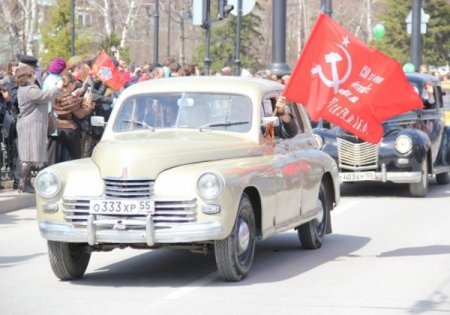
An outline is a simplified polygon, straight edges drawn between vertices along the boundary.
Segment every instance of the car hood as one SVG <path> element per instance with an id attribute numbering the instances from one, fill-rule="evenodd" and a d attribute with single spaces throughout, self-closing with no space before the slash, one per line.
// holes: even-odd
<path id="1" fill-rule="evenodd" d="M 167 169 L 182 165 L 210 161 L 258 155 L 262 154 L 260 146 L 241 137 L 215 133 L 195 131 L 158 131 L 152 132 L 129 133 L 118 136 L 113 140 L 105 140 L 96 145 L 92 159 L 99 169 L 102 177 L 145 177 L 156 178 L 159 173 Z"/>

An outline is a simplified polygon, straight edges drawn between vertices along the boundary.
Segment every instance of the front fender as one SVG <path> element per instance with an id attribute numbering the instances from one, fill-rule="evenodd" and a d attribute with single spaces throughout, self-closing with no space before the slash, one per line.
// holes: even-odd
<path id="1" fill-rule="evenodd" d="M 422 131 L 417 129 L 412 129 L 406 128 L 393 131 L 389 133 L 383 138 L 382 143 L 383 144 L 382 148 L 387 149 L 394 151 L 399 158 L 403 157 L 394 148 L 394 144 L 397 137 L 401 135 L 406 135 L 412 139 L 413 146 L 411 153 L 407 156 L 415 166 L 416 169 L 420 169 L 420 166 L 423 161 L 427 159 L 428 153 L 431 147 L 431 142 L 427 134 Z M 380 155 L 382 155 L 383 150 L 380 150 Z"/>
<path id="2" fill-rule="evenodd" d="M 230 160 L 200 163 L 180 166 L 161 172 L 155 181 L 154 188 L 155 199 L 173 198 L 196 199 L 198 205 L 197 212 L 199 221 L 205 220 L 209 221 L 213 220 L 221 223 L 224 229 L 223 239 L 231 233 L 236 217 L 241 196 L 246 187 L 255 187 L 260 196 L 271 196 L 272 191 L 269 191 L 273 186 L 263 184 L 269 178 L 266 176 L 269 171 L 260 160 L 265 160 L 264 156 L 242 160 L 238 160 L 234 159 Z M 202 199 L 197 190 L 197 182 L 200 176 L 206 172 L 212 171 L 220 173 L 224 180 L 224 189 L 222 194 L 215 199 L 211 200 Z M 220 205 L 220 212 L 216 214 L 206 214 L 202 212 L 202 207 L 208 204 Z"/>

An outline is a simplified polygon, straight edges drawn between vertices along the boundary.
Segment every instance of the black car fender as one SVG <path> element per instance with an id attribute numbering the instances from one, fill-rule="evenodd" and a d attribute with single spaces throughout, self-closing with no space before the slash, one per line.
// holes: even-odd
<path id="1" fill-rule="evenodd" d="M 395 139 L 401 135 L 405 135 L 412 139 L 412 149 L 409 155 L 412 160 L 418 164 L 421 164 L 423 160 L 425 160 L 431 147 L 431 141 L 426 133 L 417 129 L 408 128 L 404 129 L 400 129 L 395 133 L 391 133 L 383 138 L 383 143 L 386 139 L 394 145 Z"/>

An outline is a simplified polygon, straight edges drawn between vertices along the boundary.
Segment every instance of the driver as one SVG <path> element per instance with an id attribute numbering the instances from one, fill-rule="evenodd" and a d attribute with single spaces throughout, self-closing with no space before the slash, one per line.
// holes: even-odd
<path id="1" fill-rule="evenodd" d="M 274 128 L 274 136 L 281 138 L 291 138 L 298 134 L 298 130 L 297 125 L 293 116 L 289 111 L 289 107 L 286 104 L 286 99 L 284 96 L 280 96 L 277 98 L 271 98 L 272 106 L 274 112 L 273 115 L 277 115 L 280 119 L 280 125 L 275 127 Z M 266 130 L 264 126 L 262 131 L 265 136 Z"/>

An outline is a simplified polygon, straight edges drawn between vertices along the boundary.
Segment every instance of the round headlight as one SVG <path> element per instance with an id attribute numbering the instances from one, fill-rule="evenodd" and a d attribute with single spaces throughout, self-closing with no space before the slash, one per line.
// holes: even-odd
<path id="1" fill-rule="evenodd" d="M 401 135 L 397 137 L 394 144 L 395 149 L 401 154 L 405 154 L 409 153 L 412 149 L 413 145 L 412 139 L 408 136 L 405 135 Z"/>
<path id="2" fill-rule="evenodd" d="M 207 172 L 200 176 L 197 182 L 197 188 L 198 192 L 202 198 L 209 199 L 213 199 L 218 197 L 222 193 L 224 185 L 224 180 L 220 174 L 211 172 Z"/>
<path id="3" fill-rule="evenodd" d="M 62 187 L 62 181 L 59 176 L 52 172 L 48 171 L 43 171 L 38 174 L 35 182 L 35 186 L 37 193 L 46 198 L 51 198 L 56 196 L 60 191 Z"/>
<path id="4" fill-rule="evenodd" d="M 322 150 L 323 145 L 323 141 L 322 137 L 316 134 L 314 134 L 315 141 L 316 147 L 316 148 L 320 150 L 321 148 Z"/>

